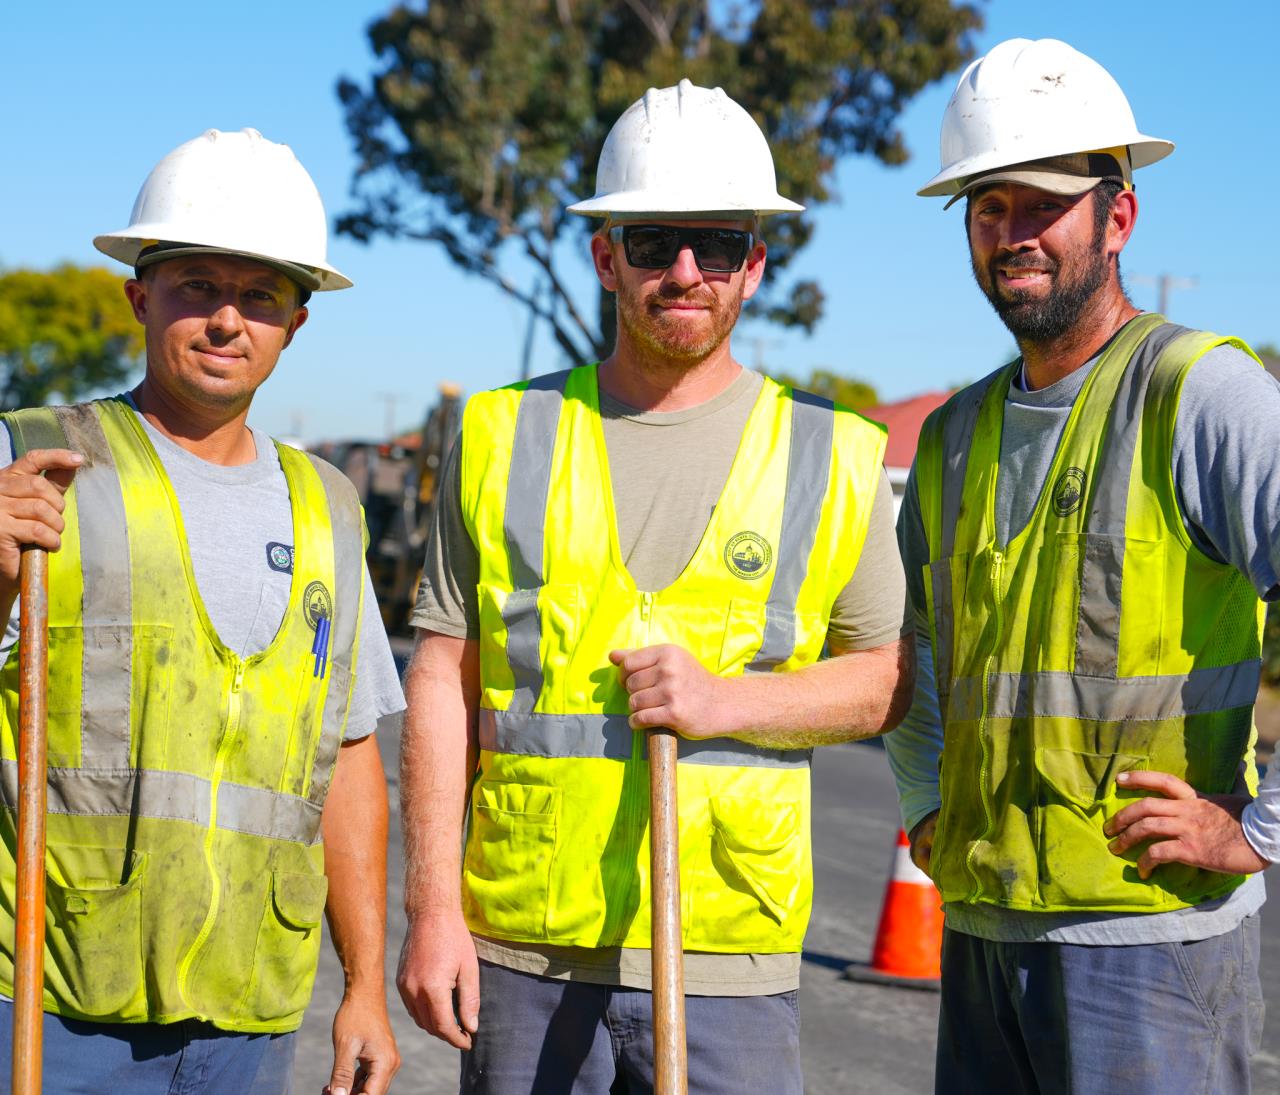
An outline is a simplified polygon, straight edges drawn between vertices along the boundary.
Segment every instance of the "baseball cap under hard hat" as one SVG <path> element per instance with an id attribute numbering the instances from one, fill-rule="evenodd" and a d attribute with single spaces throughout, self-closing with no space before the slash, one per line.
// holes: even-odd
<path id="1" fill-rule="evenodd" d="M 1065 196 L 1076 196 L 1086 193 L 1105 180 L 1115 181 L 1132 190 L 1132 172 L 1127 149 L 1122 147 L 1102 151 L 1065 154 L 1012 165 L 976 175 L 963 182 L 960 189 L 947 201 L 944 210 L 978 188 L 1002 182 L 1018 184 Z"/>

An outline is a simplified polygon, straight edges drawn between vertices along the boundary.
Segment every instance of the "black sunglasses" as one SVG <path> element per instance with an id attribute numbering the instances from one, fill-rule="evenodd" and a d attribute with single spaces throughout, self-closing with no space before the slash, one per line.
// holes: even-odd
<path id="1" fill-rule="evenodd" d="M 745 261 L 754 243 L 753 233 L 745 230 L 709 227 L 685 227 L 645 224 L 616 226 L 610 229 L 611 238 L 616 241 L 621 236 L 627 261 L 634 267 L 648 269 L 665 269 L 675 262 L 681 250 L 689 247 L 700 270 L 712 273 L 730 273 L 738 271 Z"/>

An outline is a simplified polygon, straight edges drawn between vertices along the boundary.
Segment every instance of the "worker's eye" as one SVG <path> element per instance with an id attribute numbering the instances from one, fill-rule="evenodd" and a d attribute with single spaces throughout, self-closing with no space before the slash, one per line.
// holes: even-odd
<path id="1" fill-rule="evenodd" d="M 196 292 L 206 293 L 214 291 L 215 288 L 212 283 L 204 279 L 191 278 L 186 280 L 183 284 L 183 287 Z"/>

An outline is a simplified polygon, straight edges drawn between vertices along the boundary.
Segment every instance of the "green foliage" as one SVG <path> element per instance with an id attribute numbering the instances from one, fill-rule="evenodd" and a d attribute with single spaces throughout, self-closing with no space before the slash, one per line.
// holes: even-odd
<path id="1" fill-rule="evenodd" d="M 827 398 L 852 410 L 862 410 L 879 404 L 879 398 L 874 386 L 864 381 L 844 376 L 826 368 L 819 367 L 812 370 L 807 379 L 799 379 L 787 374 L 772 374 L 777 381 Z"/>
<path id="2" fill-rule="evenodd" d="M 602 142 L 617 116 L 649 87 L 671 86 L 684 76 L 703 86 L 722 86 L 756 118 L 770 139 L 782 193 L 810 207 L 829 199 L 833 169 L 842 156 L 867 153 L 887 164 L 902 164 L 908 155 L 896 120 L 911 97 L 972 57 L 972 33 L 982 25 L 976 4 L 946 0 L 774 0 L 713 4 L 708 0 L 432 0 L 424 7 L 401 3 L 367 29 L 378 67 L 366 88 L 344 78 L 337 89 L 359 160 L 353 185 L 356 207 L 338 220 L 339 231 L 366 242 L 379 235 L 436 242 L 461 269 L 489 279 L 547 323 L 567 357 L 580 363 L 608 352 L 609 318 L 576 301 L 563 280 L 554 244 L 568 231 L 586 235 L 588 223 L 563 211 L 572 200 L 591 195 Z M 822 292 L 808 280 L 753 300 L 755 314 L 809 331 L 822 315 Z M 800 215 L 769 218 L 770 271 L 783 270 L 812 235 L 811 223 Z M 499 264 L 499 251 L 508 244 L 537 270 L 527 284 L 517 283 Z"/>
<path id="3" fill-rule="evenodd" d="M 48 272 L 20 269 L 0 274 L 0 410 L 43 405 L 56 396 L 69 401 L 94 390 L 121 382 L 140 365 L 144 348 L 142 330 L 122 292 L 123 279 L 102 268 L 84 268 L 66 264 Z"/>

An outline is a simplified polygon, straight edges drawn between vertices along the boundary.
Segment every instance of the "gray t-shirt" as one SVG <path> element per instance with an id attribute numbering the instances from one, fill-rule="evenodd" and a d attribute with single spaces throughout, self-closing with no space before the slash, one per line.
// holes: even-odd
<path id="1" fill-rule="evenodd" d="M 745 369 L 722 393 L 697 406 L 674 412 L 640 412 L 601 393 L 601 412 L 623 560 L 639 588 L 657 592 L 674 581 L 694 554 L 725 485 L 747 421 L 764 382 L 760 374 Z M 893 537 L 891 490 L 882 474 L 859 564 L 834 606 L 828 633 L 833 649 L 846 653 L 892 642 L 910 631 L 903 573 Z M 444 469 L 418 600 L 411 621 L 415 626 L 453 636 L 475 638 L 478 633 L 478 556 L 461 514 L 457 445 Z M 646 989 L 651 988 L 651 952 L 640 948 L 578 948 L 476 939 L 477 953 L 487 961 L 543 976 Z M 685 990 L 692 995 L 767 995 L 793 990 L 799 985 L 799 954 L 685 954 Z"/>
<path id="2" fill-rule="evenodd" d="M 1173 437 L 1172 465 L 1179 506 L 1190 537 L 1208 556 L 1241 569 L 1265 600 L 1280 597 L 1280 447 L 1275 443 L 1280 415 L 1280 386 L 1251 357 L 1231 347 L 1219 347 L 1205 354 L 1187 373 Z M 949 903 L 946 922 L 955 930 L 993 940 L 1125 945 L 1200 939 L 1227 932 L 1265 901 L 1264 878 L 1256 874 L 1226 897 L 1184 910 L 1153 914 L 1059 914 L 1023 912 L 984 905 Z M 884 739 L 901 798 L 904 822 L 908 830 L 938 806 L 938 765 L 943 739 L 925 610 L 923 572 L 928 555 L 914 474 L 908 481 L 897 531 L 917 622 L 917 682 L 913 707 L 899 728 Z M 995 502 L 996 538 L 1005 544 L 1026 525 L 1039 499 L 1070 411 L 1100 355 L 1051 386 L 1030 392 L 1012 384 L 1005 404 Z M 1268 805 L 1279 819 L 1271 823 L 1280 841 L 1280 767 L 1274 767 L 1260 790 L 1258 806 Z"/>
<path id="3" fill-rule="evenodd" d="M 293 547 L 293 525 L 287 483 L 271 438 L 256 430 L 252 431 L 258 455 L 248 464 L 227 467 L 206 462 L 165 437 L 139 415 L 140 420 L 167 473 L 179 504 L 199 592 L 214 628 L 225 645 L 244 658 L 268 647 L 283 620 L 291 586 L 291 562 L 284 562 Z M 405 709 L 399 679 L 367 572 L 357 668 L 345 738 L 354 741 L 374 731 L 379 718 Z M 7 430 L 0 430 L 0 468 L 13 462 L 12 442 Z M 18 607 L 16 603 L 7 629 L 6 646 L 16 639 Z"/>

